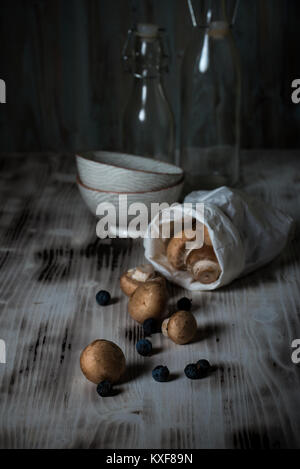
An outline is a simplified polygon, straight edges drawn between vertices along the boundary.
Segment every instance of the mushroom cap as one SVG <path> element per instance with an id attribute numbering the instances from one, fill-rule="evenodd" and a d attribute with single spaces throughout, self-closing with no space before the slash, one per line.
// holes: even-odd
<path id="1" fill-rule="evenodd" d="M 189 254 L 186 260 L 186 262 L 187 266 L 193 264 L 198 261 L 203 260 L 209 260 L 217 262 L 217 258 L 214 251 L 213 247 L 207 245 L 203 245 L 201 248 L 192 250 Z"/>
<path id="2" fill-rule="evenodd" d="M 132 278 L 130 274 L 130 271 L 128 271 L 123 274 L 120 279 L 120 285 L 121 289 L 125 295 L 130 296 L 133 294 L 136 289 L 140 284 L 140 282 Z"/>
<path id="3" fill-rule="evenodd" d="M 186 344 L 192 341 L 196 334 L 197 328 L 197 323 L 192 313 L 185 311 L 180 310 L 172 315 L 168 320 L 164 327 L 167 332 L 169 338 L 174 342 L 181 345 Z"/>
<path id="4" fill-rule="evenodd" d="M 167 294 L 165 284 L 164 282 L 146 282 L 137 288 L 130 298 L 128 305 L 128 309 L 129 313 L 133 319 L 142 324 L 146 319 L 151 318 L 158 319 L 163 316 L 167 299 Z"/>
<path id="5" fill-rule="evenodd" d="M 186 260 L 187 268 L 193 276 L 194 280 L 198 281 L 204 284 L 209 284 L 215 282 L 219 277 L 221 273 L 221 269 L 213 248 L 210 246 L 204 245 L 202 248 L 193 250 L 188 256 Z"/>
<path id="6" fill-rule="evenodd" d="M 147 264 L 134 268 L 136 269 L 131 269 L 123 274 L 120 279 L 120 285 L 121 289 L 127 296 L 131 296 L 138 287 L 148 281 L 152 281 L 165 282 L 165 279 L 161 275 L 156 272 L 151 264 Z"/>
<path id="7" fill-rule="evenodd" d="M 221 269 L 219 264 L 208 260 L 209 261 L 201 261 L 197 262 L 193 265 L 192 272 L 194 280 L 198 281 L 203 284 L 209 284 L 213 283 L 217 281 L 221 273 Z"/>
<path id="8" fill-rule="evenodd" d="M 117 383 L 125 371 L 126 365 L 125 357 L 121 349 L 114 343 L 110 341 L 102 339 L 98 339 L 89 344 L 82 352 L 80 358 L 80 366 L 83 373 L 88 380 L 96 384 L 100 383 L 102 381 L 107 380 L 113 383 Z"/>
<path id="9" fill-rule="evenodd" d="M 187 241 L 193 241 L 196 236 L 195 232 L 191 230 L 185 230 L 178 233 L 172 238 L 168 244 L 166 253 L 168 261 L 176 270 L 186 270 L 185 261 L 185 245 Z"/>

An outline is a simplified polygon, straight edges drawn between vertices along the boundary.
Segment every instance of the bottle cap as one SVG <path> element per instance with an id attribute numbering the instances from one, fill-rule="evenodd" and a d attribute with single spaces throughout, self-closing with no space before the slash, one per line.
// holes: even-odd
<path id="1" fill-rule="evenodd" d="M 146 23 L 138 23 L 137 28 L 137 34 L 140 36 L 147 38 L 153 38 L 157 37 L 158 33 L 158 25 L 154 24 Z"/>

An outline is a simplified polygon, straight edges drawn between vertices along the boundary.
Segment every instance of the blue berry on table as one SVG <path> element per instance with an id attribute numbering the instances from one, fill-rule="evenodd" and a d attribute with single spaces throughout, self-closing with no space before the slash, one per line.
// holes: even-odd
<path id="1" fill-rule="evenodd" d="M 110 381 L 106 380 L 104 380 L 97 385 L 97 393 L 102 397 L 106 397 L 111 395 L 112 389 L 112 385 Z"/>
<path id="2" fill-rule="evenodd" d="M 179 299 L 177 303 L 177 306 L 178 310 L 190 311 L 192 306 L 192 301 L 186 297 L 182 297 L 184 298 Z"/>
<path id="3" fill-rule="evenodd" d="M 206 360 L 204 359 L 200 359 L 196 364 L 198 370 L 201 376 L 199 377 L 206 377 L 208 374 L 211 368 L 211 367 L 210 363 Z"/>
<path id="4" fill-rule="evenodd" d="M 149 318 L 145 320 L 143 324 L 143 328 L 145 335 L 150 336 L 150 335 L 155 333 L 158 332 L 158 326 L 157 321 L 153 318 Z"/>
<path id="5" fill-rule="evenodd" d="M 96 296 L 96 300 L 97 302 L 100 306 L 104 306 L 108 305 L 111 299 L 111 297 L 110 293 L 104 290 L 100 290 L 97 294 Z"/>
<path id="6" fill-rule="evenodd" d="M 140 339 L 136 344 L 136 349 L 139 354 L 143 356 L 148 356 L 151 354 L 152 350 L 152 343 L 147 339 Z"/>
<path id="7" fill-rule="evenodd" d="M 192 379 L 200 379 L 201 375 L 201 374 L 198 369 L 196 364 L 189 364 L 185 367 L 184 372 L 187 378 Z"/>
<path id="8" fill-rule="evenodd" d="M 169 377 L 169 369 L 165 366 L 158 366 L 152 370 L 152 375 L 155 381 L 161 382 L 165 382 L 168 381 Z"/>

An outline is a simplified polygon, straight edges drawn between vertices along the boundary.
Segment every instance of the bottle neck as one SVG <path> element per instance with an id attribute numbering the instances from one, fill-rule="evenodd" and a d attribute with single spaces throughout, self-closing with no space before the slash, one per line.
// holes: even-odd
<path id="1" fill-rule="evenodd" d="M 161 74 L 159 71 L 151 69 L 152 68 L 145 68 L 141 70 L 136 69 L 133 74 L 134 79 L 136 83 L 142 84 L 146 83 L 150 84 L 151 82 L 156 83 L 161 81 Z"/>
<path id="2" fill-rule="evenodd" d="M 135 76 L 134 74 L 133 89 L 133 93 L 136 94 L 141 95 L 142 99 L 146 99 L 150 97 L 149 96 L 154 94 L 158 92 L 159 93 L 164 93 L 160 75 L 153 77 L 145 76 L 147 77 L 143 77 Z"/>
<path id="3" fill-rule="evenodd" d="M 228 29 L 230 27 L 231 19 L 231 14 L 228 7 L 227 0 L 193 0 L 194 5 L 193 12 L 197 21 L 198 26 L 207 28 L 211 25 L 227 25 Z"/>
<path id="4" fill-rule="evenodd" d="M 148 77 L 138 78 L 140 77 L 134 77 L 132 86 L 131 97 L 129 103 L 133 100 L 141 106 L 141 107 L 145 108 L 149 105 L 154 107 L 158 100 L 159 101 L 163 98 L 164 100 L 165 95 L 162 83 L 159 77 L 150 78 Z"/>
<path id="5" fill-rule="evenodd" d="M 155 38 L 146 38 L 137 36 L 136 39 L 133 64 L 132 71 L 134 76 L 139 79 L 160 79 L 161 74 L 163 69 L 162 64 L 163 53 L 160 41 L 157 37 Z"/>

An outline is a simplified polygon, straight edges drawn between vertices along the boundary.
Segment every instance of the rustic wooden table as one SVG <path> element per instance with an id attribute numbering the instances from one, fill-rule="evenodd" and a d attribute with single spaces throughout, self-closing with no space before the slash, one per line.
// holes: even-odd
<path id="1" fill-rule="evenodd" d="M 135 342 L 142 335 L 140 327 L 128 317 L 126 298 L 120 293 L 118 280 L 121 273 L 128 268 L 143 262 L 143 250 L 140 242 L 125 240 L 97 240 L 95 233 L 95 219 L 87 212 L 74 183 L 75 164 L 71 155 L 38 154 L 34 155 L 6 155 L 1 159 L 0 212 L 0 277 L 1 293 L 0 338 L 6 342 L 7 364 L 0 364 L 0 448 L 199 448 L 300 447 L 300 370 L 291 360 L 291 341 L 300 337 L 299 258 L 299 235 L 270 265 L 216 292 L 193 294 L 194 311 L 200 330 L 199 341 L 186 346 L 177 346 L 158 334 L 153 337 L 155 352 L 151 358 L 143 358 L 135 352 Z M 299 222 L 300 190 L 300 152 L 244 152 L 242 186 L 247 191 L 287 211 Z M 117 342 L 124 351 L 128 362 L 128 373 L 116 396 L 103 399 L 97 395 L 95 387 L 83 378 L 79 366 L 79 356 L 82 349 L 95 338 L 105 338 Z M 193 382 L 184 377 L 183 370 L 186 364 L 200 358 L 207 358 L 218 368 L 209 378 Z M 172 381 L 162 384 L 153 382 L 150 369 L 159 364 L 167 364 L 174 375 Z M 95 294 L 101 287 L 112 292 L 113 304 L 105 308 L 96 305 Z M 170 308 L 184 294 L 183 290 L 170 285 Z"/>

